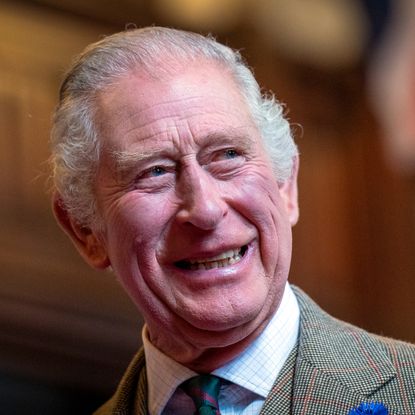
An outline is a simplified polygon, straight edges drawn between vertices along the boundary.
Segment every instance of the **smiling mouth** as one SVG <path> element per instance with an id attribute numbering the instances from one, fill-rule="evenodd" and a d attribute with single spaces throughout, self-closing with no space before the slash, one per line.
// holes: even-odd
<path id="1" fill-rule="evenodd" d="M 178 268 L 189 270 L 208 270 L 216 268 L 221 268 L 232 265 L 240 261 L 245 254 L 249 246 L 245 245 L 240 248 L 228 250 L 218 255 L 208 258 L 193 259 L 177 261 L 175 264 Z"/>

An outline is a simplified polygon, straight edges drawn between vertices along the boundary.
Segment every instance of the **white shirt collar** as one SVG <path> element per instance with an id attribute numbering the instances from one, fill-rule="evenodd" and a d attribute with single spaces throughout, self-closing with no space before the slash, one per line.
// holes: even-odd
<path id="1" fill-rule="evenodd" d="M 277 376 L 297 341 L 299 328 L 299 308 L 294 293 L 287 282 L 281 303 L 277 311 L 263 332 L 247 349 L 234 359 L 211 373 L 260 395 L 264 400 L 269 393 Z M 144 326 L 142 335 L 145 354 L 148 385 L 148 402 L 150 415 L 160 414 L 179 385 L 187 379 L 196 375 L 196 373 L 175 361 L 153 346 L 149 340 L 146 326 Z"/>
<path id="2" fill-rule="evenodd" d="M 217 369 L 212 373 L 216 375 L 248 389 L 256 393 L 264 398 L 268 395 L 274 383 L 276 378 L 296 343 L 298 337 L 299 323 L 299 310 L 296 298 L 288 282 L 281 303 L 277 311 L 265 329 L 258 338 L 254 340 L 244 352 L 224 366 Z"/>

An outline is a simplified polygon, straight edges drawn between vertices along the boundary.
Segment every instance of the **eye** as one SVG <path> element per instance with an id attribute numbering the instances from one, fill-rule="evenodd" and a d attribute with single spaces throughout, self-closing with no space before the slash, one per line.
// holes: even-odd
<path id="1" fill-rule="evenodd" d="M 163 176 L 169 172 L 169 168 L 165 167 L 158 165 L 157 165 L 149 168 L 140 173 L 140 175 L 136 178 L 139 180 L 149 179 L 158 177 Z"/>
<path id="2" fill-rule="evenodd" d="M 239 156 L 239 153 L 234 149 L 226 149 L 224 152 L 224 158 L 228 159 L 232 159 Z"/>
<path id="3" fill-rule="evenodd" d="M 241 156 L 241 152 L 234 148 L 225 148 L 227 149 L 222 149 L 216 152 L 213 156 L 212 161 L 218 162 L 235 159 L 240 157 Z"/>
<path id="4" fill-rule="evenodd" d="M 154 166 L 147 171 L 147 175 L 150 176 L 155 177 L 160 176 L 166 173 L 167 172 L 166 169 L 160 166 Z"/>
<path id="5" fill-rule="evenodd" d="M 244 164 L 246 160 L 246 153 L 242 149 L 233 147 L 222 147 L 224 148 L 219 148 L 211 153 L 205 165 L 211 174 L 219 178 L 224 180 L 231 177 L 232 175 L 237 173 L 241 169 Z"/>

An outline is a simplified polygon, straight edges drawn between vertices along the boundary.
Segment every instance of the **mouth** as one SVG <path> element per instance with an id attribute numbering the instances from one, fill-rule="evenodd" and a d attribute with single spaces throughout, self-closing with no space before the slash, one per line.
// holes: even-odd
<path id="1" fill-rule="evenodd" d="M 247 251 L 248 247 L 247 245 L 242 246 L 242 247 L 225 251 L 217 255 L 211 257 L 199 258 L 186 259 L 175 262 L 175 266 L 182 269 L 191 270 L 208 270 L 217 268 L 221 268 L 235 264 L 239 262 L 243 257 Z"/>

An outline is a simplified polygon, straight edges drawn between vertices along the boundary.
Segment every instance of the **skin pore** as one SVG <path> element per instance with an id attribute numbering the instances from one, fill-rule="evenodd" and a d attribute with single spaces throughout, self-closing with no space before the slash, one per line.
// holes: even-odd
<path id="1" fill-rule="evenodd" d="M 167 355 L 196 371 L 208 372 L 232 359 L 257 337 L 277 309 L 282 297 L 289 270 L 291 255 L 291 229 L 298 217 L 295 169 L 291 178 L 284 183 L 277 182 L 257 128 L 242 95 L 230 74 L 215 64 L 203 62 L 191 64 L 165 79 L 151 78 L 140 72 L 132 72 L 97 97 L 97 110 L 102 148 L 100 165 L 96 185 L 97 205 L 103 225 L 102 230 L 91 231 L 87 238 L 78 234 L 77 247 L 92 266 L 103 267 L 109 264 L 145 318 L 151 342 Z M 74 235 L 76 231 L 74 222 L 66 220 L 67 233 Z M 62 211 L 57 216 L 65 228 Z M 93 244 L 95 257 L 88 255 Z"/>

